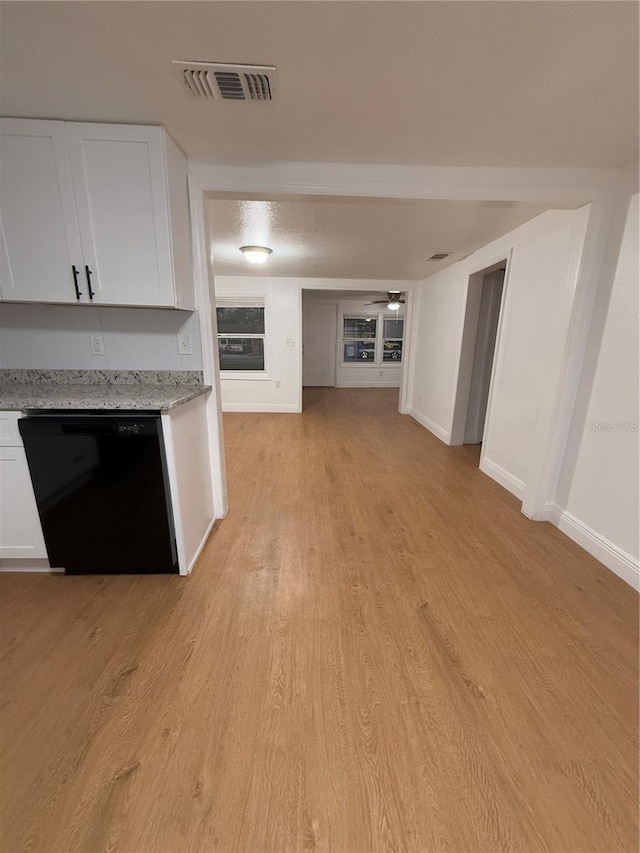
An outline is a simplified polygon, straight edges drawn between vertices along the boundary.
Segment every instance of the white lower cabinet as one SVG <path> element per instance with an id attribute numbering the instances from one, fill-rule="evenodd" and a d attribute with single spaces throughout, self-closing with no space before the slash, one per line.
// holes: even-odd
<path id="1" fill-rule="evenodd" d="M 206 396 L 200 396 L 162 415 L 163 434 L 172 504 L 180 574 L 185 575 L 190 573 L 206 541 L 215 520 L 209 456 L 206 409 Z"/>
<path id="2" fill-rule="evenodd" d="M 27 567 L 29 560 L 41 560 L 47 558 L 47 554 L 37 507 L 25 454 L 17 424 L 20 414 L 15 412 L 0 412 L 0 560 L 24 560 Z"/>

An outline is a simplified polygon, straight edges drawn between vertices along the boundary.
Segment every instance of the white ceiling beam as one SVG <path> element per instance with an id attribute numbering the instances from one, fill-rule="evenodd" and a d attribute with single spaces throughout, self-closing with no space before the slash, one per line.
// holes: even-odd
<path id="1" fill-rule="evenodd" d="M 193 162 L 189 166 L 189 173 L 210 192 L 340 196 L 409 199 L 515 201 L 546 203 L 551 207 L 577 207 L 609 193 L 620 185 L 626 175 L 623 170 L 609 169 L 403 166 L 380 164 L 286 163 L 251 167 L 217 166 Z"/>

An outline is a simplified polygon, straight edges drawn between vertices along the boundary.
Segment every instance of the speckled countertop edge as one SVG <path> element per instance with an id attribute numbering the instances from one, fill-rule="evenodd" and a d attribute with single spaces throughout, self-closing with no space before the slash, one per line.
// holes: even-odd
<path id="1" fill-rule="evenodd" d="M 38 370 L 22 371 L 0 370 L 0 410 L 9 411 L 42 410 L 98 410 L 169 411 L 211 390 L 211 386 L 202 385 L 202 373 L 195 371 L 57 371 Z"/>
<path id="2" fill-rule="evenodd" d="M 7 411 L 48 410 L 96 410 L 169 411 L 199 396 L 208 393 L 211 387 L 202 385 L 162 386 L 142 386 L 124 385 L 120 386 L 60 385 L 42 387 L 25 386 L 9 388 L 0 384 L 0 410 Z"/>
<path id="3" fill-rule="evenodd" d="M 54 369 L 0 369 L 0 385 L 32 385 L 41 384 L 90 385 L 203 385 L 203 375 L 201 371 L 112 370 L 76 370 Z"/>

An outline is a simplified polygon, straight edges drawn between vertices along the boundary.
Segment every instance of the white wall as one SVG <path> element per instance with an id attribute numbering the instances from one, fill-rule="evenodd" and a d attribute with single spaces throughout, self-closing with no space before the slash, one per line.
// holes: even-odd
<path id="1" fill-rule="evenodd" d="M 412 352 L 408 404 L 410 413 L 446 443 L 450 441 L 462 329 L 464 318 L 467 274 L 456 264 L 429 278 L 418 287 L 415 294 L 416 302 L 413 330 L 415 343 Z"/>
<path id="2" fill-rule="evenodd" d="M 538 425 L 547 423 L 552 415 L 553 393 L 559 378 L 590 209 L 585 207 L 575 211 L 552 211 L 513 232 L 513 249 L 504 294 L 503 315 L 483 446 L 483 457 L 524 484 L 527 480 L 531 444 Z"/>
<path id="3" fill-rule="evenodd" d="M 339 291 L 329 294 L 323 291 L 317 292 L 306 290 L 303 294 L 303 312 L 305 303 L 319 302 L 337 305 L 336 375 L 336 388 L 359 387 L 400 387 L 402 372 L 401 363 L 372 364 L 367 362 L 350 365 L 344 365 L 341 331 L 342 315 L 365 315 L 378 318 L 378 326 L 382 327 L 383 318 L 391 316 L 391 312 L 383 305 L 377 306 L 368 304 L 373 298 L 380 299 L 379 293 L 361 300 L 341 299 Z M 405 312 L 402 305 L 396 316 L 404 318 Z"/>
<path id="4" fill-rule="evenodd" d="M 562 529 L 571 524 L 579 530 L 567 532 L 585 536 L 585 547 L 589 546 L 588 538 L 594 535 L 605 540 L 600 546 L 618 554 L 594 553 L 605 562 L 612 556 L 633 568 L 634 561 L 637 581 L 639 504 L 638 499 L 638 409 L 639 359 L 638 194 L 631 201 L 588 408 L 576 464 L 563 470 L 556 500 L 557 509 L 565 515 L 557 520 Z"/>
<path id="5" fill-rule="evenodd" d="M 39 369 L 198 370 L 202 369 L 199 322 L 197 313 L 164 309 L 110 308 L 3 303 L 0 307 L 0 367 L 15 369 Z M 191 335 L 192 355 L 179 355 L 177 345 L 177 333 Z M 91 351 L 91 334 L 103 334 L 105 356 L 94 356 Z"/>
<path id="6" fill-rule="evenodd" d="M 538 417 L 544 417 L 550 404 L 545 391 L 554 374 L 559 371 L 589 212 L 587 207 L 574 211 L 548 211 L 455 264 L 421 283 L 418 302 L 416 343 L 411 367 L 409 405 L 413 415 L 447 443 L 451 438 L 469 276 L 503 259 L 510 258 L 503 296 L 498 348 L 494 364 L 491 395 L 483 445 L 483 456 L 494 475 L 503 476 L 502 482 L 517 494 L 522 492 L 526 481 L 531 444 Z"/>
<path id="7" fill-rule="evenodd" d="M 215 275 L 215 294 L 217 299 L 262 297 L 265 301 L 265 362 L 266 370 L 264 378 L 227 377 L 221 370 L 221 390 L 223 411 L 300 411 L 300 289 L 296 280 L 288 278 L 280 279 L 256 276 L 223 276 Z"/>

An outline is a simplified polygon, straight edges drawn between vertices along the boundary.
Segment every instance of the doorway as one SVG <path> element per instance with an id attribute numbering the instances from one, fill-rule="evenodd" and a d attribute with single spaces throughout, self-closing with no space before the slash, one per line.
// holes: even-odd
<path id="1" fill-rule="evenodd" d="M 501 311 L 507 266 L 507 260 L 503 260 L 470 276 L 467 297 L 456 399 L 454 411 L 451 445 L 481 445 L 485 435 L 485 427 L 487 423 L 493 370 L 498 343 Z"/>
<path id="2" fill-rule="evenodd" d="M 411 305 L 411 290 L 405 282 L 398 282 L 396 290 L 341 289 L 301 288 L 301 309 L 302 350 L 301 359 L 301 390 L 304 410 L 312 388 L 333 389 L 367 389 L 367 393 L 377 390 L 398 409 L 405 375 L 404 369 L 408 351 L 409 313 Z"/>
<path id="3" fill-rule="evenodd" d="M 492 369 L 494 360 L 499 317 L 505 273 L 505 269 L 501 268 L 484 275 L 480 303 L 468 405 L 463 444 L 481 444 L 483 439 Z"/>

